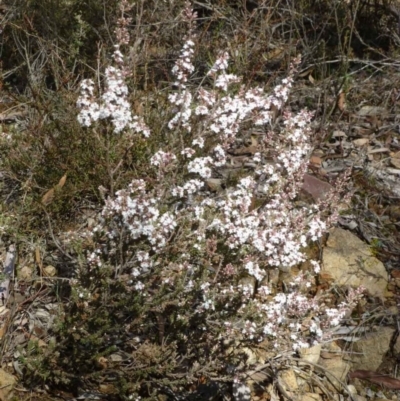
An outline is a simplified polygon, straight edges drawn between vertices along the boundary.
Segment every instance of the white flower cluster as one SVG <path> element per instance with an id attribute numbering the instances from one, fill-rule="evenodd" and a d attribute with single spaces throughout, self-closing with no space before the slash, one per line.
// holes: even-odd
<path id="1" fill-rule="evenodd" d="M 171 190 L 171 194 L 174 196 L 181 198 L 190 196 L 197 192 L 204 187 L 204 182 L 200 180 L 194 179 L 188 181 L 182 186 L 176 186 Z"/>
<path id="2" fill-rule="evenodd" d="M 158 167 L 161 169 L 165 168 L 169 165 L 174 161 L 176 160 L 176 156 L 173 153 L 169 152 L 165 152 L 161 150 L 157 151 L 150 160 L 150 164 Z"/>
<path id="3" fill-rule="evenodd" d="M 92 79 L 86 79 L 81 82 L 80 87 L 81 92 L 76 104 L 80 112 L 78 116 L 78 121 L 81 125 L 85 127 L 90 127 L 94 121 L 98 121 L 100 113 L 100 108 L 98 104 L 95 99 L 94 88 L 94 83 Z"/>
<path id="4" fill-rule="evenodd" d="M 121 224 L 129 230 L 131 238 L 135 240 L 141 238 L 147 240 L 151 245 L 151 250 L 158 251 L 164 247 L 167 243 L 170 235 L 177 226 L 176 216 L 169 212 L 161 213 L 159 209 L 157 200 L 146 192 L 146 183 L 142 180 L 134 180 L 126 190 L 121 190 L 116 193 L 115 199 L 109 198 L 106 203 L 102 213 L 103 218 L 107 218 L 120 216 Z"/>
<path id="5" fill-rule="evenodd" d="M 120 68 L 109 66 L 105 72 L 105 91 L 101 97 L 101 104 L 100 108 L 99 119 L 105 119 L 110 118 L 114 126 L 114 132 L 118 133 L 128 126 L 133 123 L 132 114 L 130 109 L 130 105 L 127 99 L 128 93 L 128 88 L 125 82 L 123 72 Z"/>
<path id="6" fill-rule="evenodd" d="M 114 127 L 114 133 L 120 133 L 127 128 L 137 133 L 141 133 L 147 138 L 151 132 L 141 117 L 133 115 L 131 111 L 131 106 L 128 100 L 128 88 L 126 84 L 125 79 L 128 74 L 128 69 L 125 65 L 124 58 L 120 47 L 129 43 L 129 33 L 127 27 L 131 20 L 123 16 L 118 21 L 118 26 L 115 32 L 117 39 L 117 45 L 112 56 L 116 66 L 108 66 L 105 71 L 104 82 L 104 92 L 99 99 L 96 98 L 94 81 L 91 79 L 86 79 L 81 82 L 80 89 L 80 93 L 76 105 L 80 111 L 77 117 L 78 122 L 85 127 L 89 127 L 98 120 L 103 120 L 110 119 Z M 120 7 L 122 14 L 131 7 L 126 0 L 121 0 Z"/>
<path id="7" fill-rule="evenodd" d="M 191 128 L 189 122 L 192 112 L 190 106 L 192 102 L 192 94 L 186 84 L 195 67 L 192 62 L 192 60 L 194 53 L 194 45 L 195 47 L 193 29 L 197 15 L 187 4 L 183 12 L 184 18 L 189 24 L 188 34 L 179 57 L 175 63 L 172 72 L 176 79 L 174 84 L 177 88 L 179 92 L 172 93 L 168 96 L 169 102 L 177 108 L 177 109 L 173 118 L 169 121 L 168 126 L 171 129 L 180 126 L 190 132 Z"/>
<path id="8" fill-rule="evenodd" d="M 120 67 L 115 67 L 109 66 L 105 72 L 105 84 L 104 82 L 105 91 L 97 102 L 94 93 L 94 83 L 92 79 L 83 80 L 81 84 L 81 92 L 77 102 L 77 106 L 80 110 L 77 118 L 79 123 L 85 127 L 90 127 L 95 121 L 106 119 L 110 119 L 114 127 L 114 132 L 119 133 L 127 128 L 131 129 L 138 133 L 142 133 L 146 138 L 151 134 L 149 129 L 141 118 L 132 114 L 130 104 L 127 99 L 128 95 L 128 88 L 125 82 L 124 73 Z"/>
<path id="9" fill-rule="evenodd" d="M 208 227 L 208 230 L 215 231 L 226 238 L 226 244 L 233 250 L 239 251 L 244 245 L 251 245 L 254 252 L 261 254 L 268 265 L 273 266 L 293 266 L 305 260 L 301 248 L 306 246 L 307 232 L 306 227 L 310 224 L 309 234 L 314 238 L 318 232 L 322 236 L 323 224 L 316 215 L 308 224 L 306 216 L 309 210 L 297 210 L 291 206 L 289 200 L 278 194 L 263 206 L 262 210 L 251 210 L 252 196 L 256 183 L 252 177 L 246 177 L 240 181 L 236 189 L 227 193 L 226 197 L 216 202 L 215 211 L 217 215 Z"/>
<path id="10" fill-rule="evenodd" d="M 198 174 L 203 178 L 210 178 L 211 176 L 212 171 L 211 167 L 213 164 L 213 160 L 211 157 L 207 156 L 208 157 L 198 157 L 189 163 L 187 168 L 189 172 Z"/>
<path id="11" fill-rule="evenodd" d="M 258 281 L 262 281 L 266 274 L 266 272 L 260 269 L 258 264 L 250 260 L 244 264 L 244 267 L 248 272 L 251 276 L 255 277 Z"/>

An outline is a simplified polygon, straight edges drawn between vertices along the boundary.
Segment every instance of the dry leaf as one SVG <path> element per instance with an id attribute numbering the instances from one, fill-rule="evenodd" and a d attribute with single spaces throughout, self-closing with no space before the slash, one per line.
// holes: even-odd
<path id="1" fill-rule="evenodd" d="M 280 399 L 280 398 L 275 389 L 275 385 L 274 387 L 271 383 L 270 385 L 268 385 L 267 391 L 268 391 L 270 398 L 271 401 L 279 401 Z"/>
<path id="2" fill-rule="evenodd" d="M 400 380 L 394 378 L 386 375 L 380 374 L 376 372 L 365 370 L 358 370 L 349 373 L 349 378 L 354 379 L 352 378 L 357 378 L 363 380 L 367 380 L 370 382 L 384 386 L 389 389 L 400 389 Z"/>
<path id="3" fill-rule="evenodd" d="M 310 68 L 309 68 L 303 72 L 299 73 L 298 76 L 303 78 L 304 77 L 311 75 L 314 70 L 314 68 L 312 67 Z"/>
<path id="4" fill-rule="evenodd" d="M 372 154 L 381 153 L 389 152 L 389 149 L 387 148 L 379 148 L 375 149 L 368 149 L 368 154 Z"/>
<path id="5" fill-rule="evenodd" d="M 400 278 L 400 270 L 396 269 L 392 269 L 390 273 L 393 278 Z"/>
<path id="6" fill-rule="evenodd" d="M 41 265 L 40 249 L 39 247 L 36 247 L 35 252 L 35 262 L 38 264 L 36 265 Z"/>
<path id="7" fill-rule="evenodd" d="M 26 334 L 27 337 L 29 341 L 31 341 L 37 343 L 40 348 L 45 348 L 47 347 L 47 343 L 41 339 L 32 334 Z"/>
<path id="8" fill-rule="evenodd" d="M 47 206 L 48 205 L 54 200 L 54 188 L 52 188 L 44 194 L 41 201 L 43 205 Z"/>
<path id="9" fill-rule="evenodd" d="M 60 189 L 64 186 L 67 178 L 67 174 L 63 174 L 65 175 L 60 179 L 58 185 L 57 183 L 57 188 Z"/>
<path id="10" fill-rule="evenodd" d="M 346 107 L 346 96 L 344 92 L 341 92 L 338 97 L 337 105 L 340 111 L 343 112 L 345 111 Z"/>
<path id="11" fill-rule="evenodd" d="M 104 357 L 99 357 L 96 361 L 96 366 L 101 369 L 106 369 L 108 364 L 108 360 Z"/>
<path id="12" fill-rule="evenodd" d="M 42 204 L 44 204 L 46 206 L 50 204 L 54 199 L 56 189 L 57 190 L 61 190 L 64 185 L 65 185 L 67 177 L 67 174 L 63 174 L 65 175 L 61 178 L 56 186 L 52 188 L 48 191 L 45 194 L 42 198 Z"/>

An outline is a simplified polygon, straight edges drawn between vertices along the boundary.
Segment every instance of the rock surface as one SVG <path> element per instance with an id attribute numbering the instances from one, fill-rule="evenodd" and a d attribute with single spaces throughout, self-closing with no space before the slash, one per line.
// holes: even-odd
<path id="1" fill-rule="evenodd" d="M 326 346 L 328 353 L 322 353 L 319 361 L 319 365 L 326 369 L 327 372 L 329 372 L 328 377 L 330 383 L 333 384 L 332 389 L 334 392 L 335 388 L 341 388 L 342 383 L 346 382 L 347 375 L 351 367 L 350 363 L 346 362 L 343 358 L 342 349 L 334 342 L 331 343 Z M 323 357 L 324 354 L 327 355 L 329 354 L 329 357 Z M 331 386 L 327 384 L 328 387 L 332 387 Z"/>
<path id="2" fill-rule="evenodd" d="M 15 385 L 16 381 L 15 377 L 2 369 L 0 369 L 0 401 L 7 401 L 10 399 L 14 385 Z"/>
<path id="3" fill-rule="evenodd" d="M 395 329 L 390 327 L 379 327 L 376 332 L 368 333 L 354 343 L 351 349 L 352 352 L 351 357 L 353 370 L 357 370 L 359 369 L 364 370 L 377 371 L 381 364 L 390 346 L 390 342 L 394 333 Z"/>
<path id="4" fill-rule="evenodd" d="M 357 287 L 361 286 L 365 287 L 369 294 L 383 299 L 386 293 L 386 289 L 388 281 L 388 275 L 382 262 L 381 262 L 371 254 L 370 247 L 349 231 L 344 230 L 340 228 L 334 228 L 330 233 L 326 246 L 323 251 L 322 273 L 331 276 L 336 285 Z"/>

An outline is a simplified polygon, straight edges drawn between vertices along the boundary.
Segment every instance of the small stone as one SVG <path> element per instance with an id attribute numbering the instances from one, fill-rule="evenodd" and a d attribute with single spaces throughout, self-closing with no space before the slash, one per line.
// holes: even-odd
<path id="1" fill-rule="evenodd" d="M 365 145 L 369 144 L 369 139 L 367 138 L 361 138 L 353 140 L 353 142 L 354 146 L 359 147 L 365 146 Z"/>
<path id="2" fill-rule="evenodd" d="M 302 189 L 314 199 L 314 201 L 322 200 L 333 188 L 330 184 L 319 179 L 309 174 L 305 174 Z"/>
<path id="3" fill-rule="evenodd" d="M 391 157 L 390 162 L 392 166 L 400 169 L 400 159 L 398 158 L 392 158 Z"/>
<path id="4" fill-rule="evenodd" d="M 56 268 L 53 266 L 49 265 L 44 268 L 44 273 L 45 271 L 46 276 L 51 277 L 52 277 L 56 276 L 57 272 Z"/>
<path id="5" fill-rule="evenodd" d="M 321 157 L 313 155 L 314 156 L 311 156 L 310 160 L 310 164 L 314 166 L 315 167 L 319 167 L 317 168 L 321 167 L 322 163 L 322 161 Z"/>
<path id="6" fill-rule="evenodd" d="M 352 366 L 352 370 L 364 370 L 377 371 L 384 359 L 390 347 L 390 343 L 395 329 L 390 327 L 377 327 L 377 331 L 365 334 L 364 336 L 352 345 L 352 351 L 355 353 L 351 356 Z"/>
<path id="7" fill-rule="evenodd" d="M 279 376 L 281 385 L 284 387 L 287 392 L 294 392 L 298 389 L 298 385 L 295 373 L 293 369 L 288 369 L 281 372 L 280 372 Z"/>
<path id="8" fill-rule="evenodd" d="M 371 106 L 364 106 L 356 113 L 360 116 L 368 116 L 385 115 L 387 114 L 387 110 L 383 107 Z"/>
<path id="9" fill-rule="evenodd" d="M 309 348 L 303 348 L 299 350 L 300 359 L 306 362 L 308 362 L 314 364 L 318 363 L 318 361 L 320 357 L 322 345 L 320 344 L 319 344 Z"/>
<path id="10" fill-rule="evenodd" d="M 336 284 L 344 286 L 351 286 L 355 288 L 362 286 L 368 291 L 370 295 L 384 299 L 388 282 L 388 275 L 383 263 L 373 256 L 371 250 L 370 246 L 362 241 L 356 236 L 350 232 L 340 228 L 336 228 L 330 231 L 327 245 L 323 251 L 323 260 L 321 273 L 329 274 L 334 280 Z"/>
<path id="11" fill-rule="evenodd" d="M 115 389 L 114 385 L 110 384 L 100 384 L 99 389 L 101 393 L 106 394 L 112 394 L 116 393 L 116 389 Z"/>
<path id="12" fill-rule="evenodd" d="M 338 138 L 339 136 L 339 138 L 343 137 L 347 137 L 347 134 L 346 136 L 345 132 L 338 130 L 334 131 L 333 130 L 332 137 L 334 138 Z"/>
<path id="13" fill-rule="evenodd" d="M 113 362 L 122 362 L 123 359 L 121 355 L 117 354 L 111 354 L 109 357 L 109 359 Z"/>
<path id="14" fill-rule="evenodd" d="M 32 269 L 28 266 L 23 266 L 18 272 L 18 277 L 23 280 L 28 280 L 32 278 Z"/>
<path id="15" fill-rule="evenodd" d="M 349 393 L 353 395 L 357 394 L 357 391 L 354 385 L 350 384 L 348 386 L 347 384 L 347 389 Z"/>
<path id="16" fill-rule="evenodd" d="M 222 179 L 210 178 L 206 180 L 206 184 L 209 190 L 213 192 L 218 192 L 222 190 Z"/>
<path id="17" fill-rule="evenodd" d="M 319 364 L 325 368 L 329 372 L 331 379 L 331 383 L 333 386 L 340 387 L 342 382 L 344 382 L 348 373 L 350 369 L 350 364 L 346 362 L 342 359 L 343 355 L 342 350 L 335 341 L 327 345 L 326 350 L 329 354 L 334 354 L 338 356 L 337 358 L 331 358 L 325 359 L 321 357 Z"/>

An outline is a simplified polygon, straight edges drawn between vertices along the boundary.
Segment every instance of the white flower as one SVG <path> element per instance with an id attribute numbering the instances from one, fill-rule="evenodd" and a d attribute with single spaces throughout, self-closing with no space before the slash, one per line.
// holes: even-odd
<path id="1" fill-rule="evenodd" d="M 171 163 L 176 160 L 176 156 L 173 153 L 169 152 L 165 152 L 161 150 L 160 150 L 154 154 L 150 160 L 150 163 L 155 166 L 160 167 L 165 167 L 169 165 Z"/>
<path id="2" fill-rule="evenodd" d="M 213 161 L 211 157 L 199 157 L 191 161 L 188 165 L 188 171 L 192 173 L 196 173 L 200 175 L 203 178 L 210 178 L 211 176 L 211 168 L 208 166 L 212 165 Z"/>
<path id="3" fill-rule="evenodd" d="M 257 280 L 261 281 L 264 277 L 265 275 L 264 271 L 263 273 L 257 264 L 251 261 L 248 261 L 245 265 L 245 269 L 247 270 L 250 275 L 254 276 Z"/>
<path id="4" fill-rule="evenodd" d="M 209 71 L 207 75 L 212 75 L 221 70 L 223 71 L 227 69 L 228 67 L 229 54 L 226 52 L 222 52 L 212 67 Z"/>

